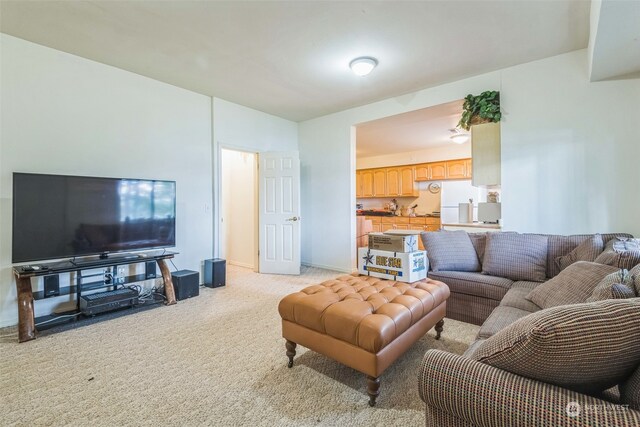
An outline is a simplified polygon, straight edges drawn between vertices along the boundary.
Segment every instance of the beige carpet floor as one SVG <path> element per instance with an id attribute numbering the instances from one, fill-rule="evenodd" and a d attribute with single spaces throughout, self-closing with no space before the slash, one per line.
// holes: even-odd
<path id="1" fill-rule="evenodd" d="M 364 375 L 299 346 L 294 367 L 288 370 L 277 305 L 283 296 L 340 273 L 306 267 L 300 277 L 260 275 L 243 268 L 229 267 L 226 288 L 201 288 L 200 296 L 169 307 L 163 307 L 57 333 L 44 333 L 35 341 L 17 345 L 15 330 L 4 328 L 0 345 L 0 425 L 48 426 L 200 425 L 295 426 L 336 425 L 344 426 L 399 425 L 424 425 L 424 408 L 418 394 L 417 379 L 419 364 L 425 351 L 432 347 L 462 354 L 477 332 L 478 327 L 450 320 L 446 321 L 442 340 L 436 341 L 432 330 L 383 374 L 381 391 L 376 408 L 367 406 L 366 381 Z"/>

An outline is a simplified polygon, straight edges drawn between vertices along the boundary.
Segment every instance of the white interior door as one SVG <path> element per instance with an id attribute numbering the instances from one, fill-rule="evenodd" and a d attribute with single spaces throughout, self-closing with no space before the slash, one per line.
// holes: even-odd
<path id="1" fill-rule="evenodd" d="M 300 171 L 299 156 L 297 151 L 291 152 L 281 152 L 259 153 L 259 272 L 264 273 L 287 274 L 300 274 Z"/>

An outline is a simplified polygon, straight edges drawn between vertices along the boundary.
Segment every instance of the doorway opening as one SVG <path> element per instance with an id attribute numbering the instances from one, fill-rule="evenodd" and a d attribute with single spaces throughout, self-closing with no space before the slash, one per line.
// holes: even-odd
<path id="1" fill-rule="evenodd" d="M 219 253 L 221 258 L 225 258 L 228 264 L 248 268 L 257 271 L 259 267 L 258 252 L 258 191 L 257 154 L 253 153 L 221 148 L 221 199 L 219 233 Z"/>

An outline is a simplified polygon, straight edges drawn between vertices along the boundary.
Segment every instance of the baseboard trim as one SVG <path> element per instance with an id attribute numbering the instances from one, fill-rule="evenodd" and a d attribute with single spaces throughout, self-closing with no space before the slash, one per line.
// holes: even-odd
<path id="1" fill-rule="evenodd" d="M 254 266 L 252 265 L 238 262 L 229 260 L 226 261 L 231 265 L 237 266 L 245 268 L 254 269 Z"/>
<path id="2" fill-rule="evenodd" d="M 351 274 L 354 271 L 341 268 L 338 267 L 314 263 L 302 262 L 301 264 L 304 266 L 324 269 L 338 272 Z"/>

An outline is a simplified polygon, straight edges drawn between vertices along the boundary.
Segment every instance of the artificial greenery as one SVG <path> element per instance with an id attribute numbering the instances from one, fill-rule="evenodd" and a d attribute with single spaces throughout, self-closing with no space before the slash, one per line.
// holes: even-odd
<path id="1" fill-rule="evenodd" d="M 469 130 L 471 125 L 484 123 L 499 122 L 501 118 L 500 105 L 500 96 L 498 91 L 486 91 L 477 96 L 469 94 L 464 98 L 463 111 L 458 127 Z"/>

